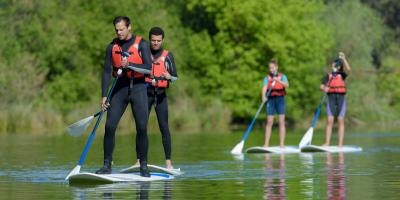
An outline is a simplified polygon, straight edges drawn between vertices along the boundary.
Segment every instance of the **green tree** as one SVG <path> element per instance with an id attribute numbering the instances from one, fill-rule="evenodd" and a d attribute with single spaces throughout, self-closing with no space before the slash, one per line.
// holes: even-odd
<path id="1" fill-rule="evenodd" d="M 262 86 L 262 80 L 267 72 L 267 63 L 272 58 L 278 58 L 281 71 L 287 74 L 290 84 L 287 97 L 288 117 L 294 119 L 298 119 L 305 113 L 314 109 L 315 105 L 310 100 L 315 101 L 319 95 L 317 91 L 319 81 L 319 75 L 327 58 L 326 54 L 332 44 L 329 33 L 329 28 L 319 21 L 319 15 L 324 6 L 321 1 L 249 1 L 245 3 L 238 1 L 223 1 L 215 0 L 199 1 L 188 1 L 187 11 L 183 12 L 186 25 L 190 27 L 197 35 L 189 38 L 190 54 L 191 61 L 188 65 L 195 80 L 200 81 L 204 93 L 218 97 L 228 104 L 235 117 L 248 117 L 253 116 L 260 102 L 260 90 Z M 203 17 L 186 19 L 189 17 L 198 15 Z"/>

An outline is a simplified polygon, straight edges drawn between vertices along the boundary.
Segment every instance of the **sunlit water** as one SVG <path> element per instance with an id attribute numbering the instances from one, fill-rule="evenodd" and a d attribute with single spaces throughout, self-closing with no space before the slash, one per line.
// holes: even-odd
<path id="1" fill-rule="evenodd" d="M 240 140 L 243 133 L 221 134 L 179 134 L 173 135 L 173 159 L 175 167 L 180 168 L 186 173 L 172 180 L 147 183 L 111 184 L 92 186 L 71 186 L 63 180 L 76 164 L 86 142 L 87 135 L 79 138 L 72 138 L 67 135 L 56 136 L 46 135 L 39 136 L 30 134 L 10 134 L 0 136 L 0 199 L 398 199 L 400 192 L 400 134 L 390 133 L 348 133 L 345 138 L 345 143 L 361 146 L 364 151 L 357 153 L 311 153 L 278 155 L 260 154 L 248 154 L 241 157 L 234 157 L 229 152 Z M 117 136 L 114 165 L 114 171 L 133 165 L 135 158 L 133 133 Z M 81 171 L 94 171 L 102 165 L 102 132 L 94 141 Z M 149 163 L 163 166 L 163 151 L 159 134 L 151 134 L 150 140 Z M 262 144 L 263 136 L 261 132 L 252 132 L 244 148 Z M 299 134 L 288 134 L 287 144 L 295 145 L 303 135 Z M 322 135 L 316 135 L 314 143 L 319 145 L 323 140 Z M 274 133 L 272 140 L 277 143 L 277 134 Z"/>

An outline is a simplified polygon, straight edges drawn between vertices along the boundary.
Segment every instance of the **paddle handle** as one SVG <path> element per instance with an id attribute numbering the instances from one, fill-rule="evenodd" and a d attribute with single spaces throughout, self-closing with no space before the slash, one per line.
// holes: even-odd
<path id="1" fill-rule="evenodd" d="M 79 160 L 78 165 L 82 166 L 84 162 L 85 158 L 93 140 L 97 129 L 99 125 L 101 120 L 104 113 L 105 112 L 101 110 L 101 111 L 95 114 L 94 116 L 99 115 L 99 116 L 93 129 L 90 135 L 83 151 Z M 113 91 L 117 82 L 122 71 L 122 69 L 119 69 L 117 75 L 117 76 L 114 80 L 111 88 L 107 96 L 106 103 L 110 101 L 109 100 L 111 97 Z"/>

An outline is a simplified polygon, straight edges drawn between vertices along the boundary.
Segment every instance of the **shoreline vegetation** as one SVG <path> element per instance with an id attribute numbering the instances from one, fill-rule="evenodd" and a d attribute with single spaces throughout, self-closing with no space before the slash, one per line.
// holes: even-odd
<path id="1" fill-rule="evenodd" d="M 287 75 L 290 83 L 286 98 L 286 115 L 288 131 L 309 128 L 318 102 L 322 94 L 319 90 L 320 80 L 329 70 L 328 63 L 335 59 L 339 51 L 345 52 L 352 70 L 347 83 L 348 88 L 346 122 L 346 130 L 387 131 L 397 131 L 400 124 L 400 57 L 400 23 L 397 18 L 400 6 L 400 1 L 383 1 L 378 3 L 372 0 L 338 1 L 299 1 L 295 0 L 281 1 L 250 1 L 245 4 L 237 0 L 212 0 L 126 1 L 116 0 L 99 4 L 94 1 L 69 0 L 60 2 L 51 0 L 33 1 L 18 1 L 0 0 L 1 9 L 0 36 L 0 95 L 0 134 L 22 133 L 43 134 L 64 134 L 66 126 L 99 111 L 101 74 L 105 48 L 115 35 L 111 21 L 116 15 L 126 15 L 133 19 L 133 32 L 146 38 L 148 29 L 156 25 L 162 27 L 166 32 L 165 48 L 171 50 L 175 55 L 179 79 L 168 89 L 170 130 L 174 133 L 228 132 L 246 129 L 261 102 L 260 92 L 263 78 L 267 70 L 267 62 L 272 58 L 277 58 L 281 71 Z M 127 132 L 134 130 L 131 112 L 129 108 L 121 120 L 118 131 Z M 153 109 L 148 127 L 149 133 L 158 133 L 158 126 Z M 261 130 L 265 119 L 265 110 L 259 117 L 255 128 Z M 324 129 L 325 115 L 321 114 L 316 129 Z"/>

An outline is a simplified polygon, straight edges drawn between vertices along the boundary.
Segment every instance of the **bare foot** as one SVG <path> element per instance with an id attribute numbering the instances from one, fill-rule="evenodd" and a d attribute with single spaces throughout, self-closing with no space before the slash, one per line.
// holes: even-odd
<path id="1" fill-rule="evenodd" d="M 285 148 L 285 146 L 284 145 L 280 145 L 280 148 Z"/>
<path id="2" fill-rule="evenodd" d="M 140 166 L 140 163 L 139 158 L 134 165 L 135 166 Z"/>
<path id="3" fill-rule="evenodd" d="M 264 144 L 263 146 L 264 148 L 268 148 L 269 146 L 269 144 Z"/>
<path id="4" fill-rule="evenodd" d="M 326 143 L 320 146 L 325 146 L 323 147 L 328 146 L 329 146 L 329 143 Z"/>
<path id="5" fill-rule="evenodd" d="M 165 161 L 166 165 L 166 168 L 169 169 L 174 169 L 173 165 L 172 164 L 171 160 L 167 160 Z"/>

